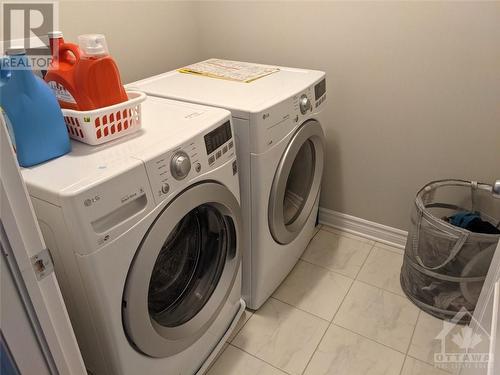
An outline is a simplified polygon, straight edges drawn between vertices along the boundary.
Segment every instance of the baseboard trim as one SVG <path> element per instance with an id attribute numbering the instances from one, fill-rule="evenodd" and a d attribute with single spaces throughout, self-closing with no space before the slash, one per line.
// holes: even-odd
<path id="1" fill-rule="evenodd" d="M 337 229 L 369 239 L 402 249 L 404 249 L 408 233 L 402 230 L 346 214 L 321 207 L 319 209 L 319 223 L 327 225 Z"/>

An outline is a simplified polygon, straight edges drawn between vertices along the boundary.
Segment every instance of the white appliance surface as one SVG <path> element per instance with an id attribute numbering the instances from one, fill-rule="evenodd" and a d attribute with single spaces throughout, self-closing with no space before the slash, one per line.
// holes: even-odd
<path id="1" fill-rule="evenodd" d="M 488 353 L 488 363 L 472 363 L 469 367 L 465 366 L 461 367 L 456 373 L 460 375 L 496 375 L 500 373 L 500 242 L 497 246 L 477 304 L 474 312 L 473 319 L 470 326 L 474 335 L 478 335 L 481 340 L 477 345 L 471 348 L 467 349 L 467 353 L 478 358 L 484 357 Z"/>
<path id="2" fill-rule="evenodd" d="M 30 194 L 46 200 L 53 200 L 47 195 L 60 194 L 70 195 L 87 185 L 119 173 L 122 169 L 141 164 L 139 161 L 152 157 L 155 153 L 160 154 L 166 150 L 171 150 L 176 148 L 204 130 L 200 124 L 221 122 L 229 113 L 223 110 L 153 97 L 149 97 L 142 105 L 142 128 L 138 132 L 126 137 L 94 147 L 79 142 L 73 141 L 71 153 L 46 163 L 30 168 L 23 169 L 23 177 L 30 185 Z"/>
<path id="3" fill-rule="evenodd" d="M 324 72 L 312 70 L 299 69 L 284 67 L 279 67 L 280 71 L 258 79 L 249 83 L 233 81 L 173 71 L 161 74 L 132 83 L 127 86 L 132 89 L 136 87 L 143 91 L 152 95 L 162 96 L 168 93 L 169 98 L 225 108 L 231 110 L 233 117 L 248 119 L 250 113 L 260 112 L 302 91 L 307 87 L 324 77 Z M 165 82 L 168 82 L 168 88 L 165 87 Z"/>
<path id="4" fill-rule="evenodd" d="M 230 113 L 225 110 L 152 97 L 148 97 L 142 105 L 142 129 L 133 135 L 95 147 L 73 142 L 70 154 L 22 171 L 46 242 L 51 251 L 63 294 L 87 368 L 95 375 L 175 374 L 190 375 L 198 371 L 202 373 L 221 349 L 246 306 L 241 299 L 241 229 L 239 184 Z M 174 225 L 186 215 L 207 204 L 234 222 L 237 247 L 232 256 L 227 255 L 220 280 L 206 303 L 192 319 L 171 329 L 161 327 L 148 313 L 148 287 L 155 262 L 164 246 L 141 246 L 146 240 L 166 245 L 168 236 L 183 227 Z M 182 177 L 174 178 L 174 162 L 181 153 L 188 158 L 190 167 Z M 207 137 L 215 131 L 216 148 L 208 150 Z M 127 318 L 128 311 L 139 311 L 146 319 Z M 148 341 L 160 343 L 151 349 Z M 215 221 L 213 213 L 207 220 Z"/>
<path id="5" fill-rule="evenodd" d="M 309 212 L 307 218 L 302 217 L 303 228 L 295 229 L 296 237 L 288 243 L 278 241 L 272 233 L 270 211 L 274 182 L 278 180 L 280 160 L 288 158 L 291 146 L 296 140 L 296 136 L 304 127 L 322 125 L 322 110 L 326 103 L 325 73 L 321 71 L 279 67 L 279 71 L 247 83 L 171 71 L 128 84 L 128 88 L 143 91 L 149 95 L 214 106 L 230 110 L 233 117 L 236 138 L 240 176 L 241 200 L 246 251 L 243 260 L 243 296 L 249 307 L 255 309 L 259 308 L 288 274 L 301 256 L 312 236 L 319 202 L 319 191 L 311 191 L 307 197 Z M 320 161 L 313 173 L 320 175 L 323 168 L 324 144 L 313 158 Z M 304 112 L 301 105 L 303 99 L 309 101 L 310 107 Z M 324 128 L 318 138 L 324 143 Z M 301 202 L 299 198 L 296 202 L 300 207 Z M 283 200 L 282 196 L 274 201 Z"/>

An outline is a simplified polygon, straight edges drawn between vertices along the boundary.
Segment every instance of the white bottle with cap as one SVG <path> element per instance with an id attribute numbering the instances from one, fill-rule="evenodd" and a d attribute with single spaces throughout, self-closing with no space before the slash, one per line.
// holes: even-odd
<path id="1" fill-rule="evenodd" d="M 109 51 L 107 45 L 105 36 L 101 34 L 86 34 L 78 36 L 78 40 L 80 49 L 82 53 L 82 57 L 93 58 L 97 58 L 104 57 L 109 55 Z"/>
<path id="2" fill-rule="evenodd" d="M 86 34 L 78 36 L 79 48 L 79 58 L 76 64 L 75 74 L 74 79 L 75 87 L 78 92 L 78 110 L 84 111 L 97 109 L 117 104 L 129 100 L 123 86 L 118 67 L 113 59 L 109 54 L 105 36 L 101 34 Z"/>

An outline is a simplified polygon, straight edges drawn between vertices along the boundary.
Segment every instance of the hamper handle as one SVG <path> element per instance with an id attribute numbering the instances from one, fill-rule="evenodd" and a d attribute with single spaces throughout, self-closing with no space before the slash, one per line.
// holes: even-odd
<path id="1" fill-rule="evenodd" d="M 419 235 L 421 231 L 421 224 L 424 214 L 420 212 L 417 224 L 416 232 L 414 236 L 413 243 L 416 255 L 415 257 L 418 264 L 422 267 L 428 270 L 434 271 L 440 269 L 444 267 L 456 257 L 469 237 L 468 233 L 462 233 L 460 237 L 459 237 L 449 255 L 444 262 L 438 265 L 433 267 L 425 265 L 423 261 L 418 253 L 419 245 L 418 247 L 419 241 Z"/>

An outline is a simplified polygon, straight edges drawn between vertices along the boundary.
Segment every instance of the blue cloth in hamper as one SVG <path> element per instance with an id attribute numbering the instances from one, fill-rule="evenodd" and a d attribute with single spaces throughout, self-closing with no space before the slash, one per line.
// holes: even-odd
<path id="1" fill-rule="evenodd" d="M 487 221 L 482 220 L 480 214 L 474 212 L 470 212 L 464 211 L 451 216 L 449 222 L 453 225 L 469 230 L 476 233 L 493 234 L 500 234 L 500 230 Z"/>

